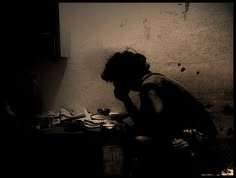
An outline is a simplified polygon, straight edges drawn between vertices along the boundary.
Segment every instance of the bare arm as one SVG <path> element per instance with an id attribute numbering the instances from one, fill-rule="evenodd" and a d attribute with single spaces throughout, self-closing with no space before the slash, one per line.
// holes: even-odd
<path id="1" fill-rule="evenodd" d="M 140 120 L 140 116 L 139 111 L 130 98 L 129 96 L 128 98 L 125 98 L 127 99 L 122 101 L 125 107 L 131 118 L 135 121 Z"/>
<path id="2" fill-rule="evenodd" d="M 150 89 L 152 90 L 149 90 L 147 94 L 148 98 L 149 99 L 151 104 L 155 111 L 155 113 L 159 113 L 163 110 L 163 106 L 161 98 L 160 98 L 157 93 L 154 89 Z"/>
<path id="3" fill-rule="evenodd" d="M 153 113 L 159 114 L 162 111 L 163 107 L 162 102 L 160 98 L 154 89 L 147 91 L 147 98 L 149 101 L 149 103 L 151 105 L 146 106 L 154 109 Z M 136 121 L 141 119 L 140 116 L 141 118 L 140 112 L 137 107 L 136 107 L 132 101 L 129 96 L 122 100 L 122 101 L 131 117 Z"/>
<path id="4" fill-rule="evenodd" d="M 125 107 L 131 118 L 135 121 L 139 120 L 140 118 L 139 112 L 137 108 L 132 101 L 128 94 L 129 94 L 129 90 L 124 88 L 120 88 L 116 87 L 114 91 L 115 96 L 118 100 L 122 101 Z"/>

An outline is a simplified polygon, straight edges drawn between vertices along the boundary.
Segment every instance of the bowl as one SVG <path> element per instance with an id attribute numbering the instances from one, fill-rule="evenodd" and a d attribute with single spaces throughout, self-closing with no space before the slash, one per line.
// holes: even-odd
<path id="1" fill-rule="evenodd" d="M 109 116 L 110 110 L 111 109 L 105 108 L 101 108 L 97 109 L 97 111 L 99 114 Z"/>

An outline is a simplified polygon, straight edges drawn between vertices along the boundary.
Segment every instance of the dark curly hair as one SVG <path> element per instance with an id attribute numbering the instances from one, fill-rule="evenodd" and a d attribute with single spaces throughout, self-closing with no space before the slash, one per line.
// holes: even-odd
<path id="1" fill-rule="evenodd" d="M 146 57 L 143 55 L 139 53 L 134 53 L 127 50 L 123 51 L 125 52 L 116 52 L 113 56 L 109 58 L 105 66 L 105 68 L 102 74 L 101 75 L 102 79 L 108 82 L 112 82 L 115 80 L 121 80 L 136 79 L 141 77 L 145 74 L 149 72 L 150 65 L 146 62 Z"/>

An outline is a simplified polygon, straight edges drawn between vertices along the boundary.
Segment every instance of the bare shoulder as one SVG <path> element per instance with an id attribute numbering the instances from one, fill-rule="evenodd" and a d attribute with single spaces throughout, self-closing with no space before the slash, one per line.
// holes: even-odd
<path id="1" fill-rule="evenodd" d="M 143 85 L 153 84 L 154 85 L 161 86 L 166 79 L 166 77 L 162 75 L 152 75 L 148 77 L 143 81 Z"/>

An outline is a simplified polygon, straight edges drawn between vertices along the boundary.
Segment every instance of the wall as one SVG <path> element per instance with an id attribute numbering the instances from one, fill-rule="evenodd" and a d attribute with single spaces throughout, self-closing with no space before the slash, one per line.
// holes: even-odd
<path id="1" fill-rule="evenodd" d="M 226 105 L 229 111 L 232 107 L 233 85 L 233 7 L 232 3 L 126 3 L 59 3 L 60 19 L 61 47 L 61 55 L 67 58 L 55 64 L 41 64 L 38 71 L 41 84 L 42 84 L 42 91 L 45 104 L 45 110 L 53 110 L 57 111 L 61 108 L 79 111 L 83 106 L 94 113 L 98 107 L 108 107 L 115 111 L 124 110 L 123 105 L 113 97 L 113 86 L 101 80 L 100 76 L 107 58 L 115 52 L 124 50 L 127 47 L 131 47 L 145 55 L 151 65 L 151 70 L 162 73 L 181 82 L 188 89 L 202 102 L 206 105 L 206 109 L 211 112 L 218 127 L 222 134 L 227 134 L 227 129 L 232 126 L 233 121 L 232 114 L 223 112 Z M 132 97 L 138 102 L 133 92 Z"/>

